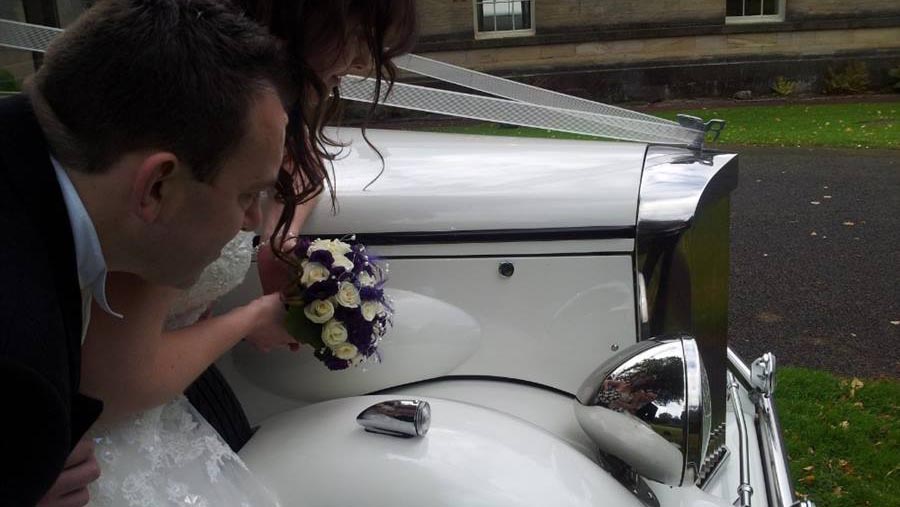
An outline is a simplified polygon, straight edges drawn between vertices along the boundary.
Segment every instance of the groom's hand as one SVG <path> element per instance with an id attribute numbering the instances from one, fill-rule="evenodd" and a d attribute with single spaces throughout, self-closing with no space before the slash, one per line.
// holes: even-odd
<path id="1" fill-rule="evenodd" d="M 90 499 L 88 485 L 100 477 L 100 469 L 94 454 L 94 443 L 90 438 L 84 437 L 77 444 L 66 461 L 62 472 L 50 489 L 37 505 L 37 507 L 81 507 L 87 505 Z"/>

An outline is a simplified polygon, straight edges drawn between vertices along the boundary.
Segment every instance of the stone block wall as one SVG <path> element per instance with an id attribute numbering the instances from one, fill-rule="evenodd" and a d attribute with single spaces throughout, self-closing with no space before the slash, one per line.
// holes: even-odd
<path id="1" fill-rule="evenodd" d="M 537 33 L 564 30 L 593 30 L 599 27 L 673 25 L 692 25 L 711 22 L 721 22 L 725 15 L 725 2 L 720 0 L 645 0 L 641 1 L 609 0 L 586 1 L 582 0 L 535 0 L 535 22 Z"/>
<path id="2" fill-rule="evenodd" d="M 888 16 L 900 16 L 900 1 L 893 0 L 786 0 L 786 20 L 791 21 L 805 19 L 816 19 L 842 17 L 865 17 Z"/>

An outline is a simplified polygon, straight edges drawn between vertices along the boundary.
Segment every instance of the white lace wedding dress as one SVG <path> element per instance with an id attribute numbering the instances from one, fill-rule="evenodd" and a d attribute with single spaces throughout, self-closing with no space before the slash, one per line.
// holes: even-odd
<path id="1" fill-rule="evenodd" d="M 96 444 L 96 456 L 101 468 L 101 478 L 90 486 L 91 507 L 183 507 L 271 507 L 279 505 L 275 497 L 256 480 L 238 456 L 232 451 L 215 430 L 182 395 L 173 401 L 135 416 L 124 422 L 92 431 Z M 219 259 L 206 269 L 196 284 L 178 300 L 166 323 L 167 329 L 175 329 L 195 323 L 212 303 L 241 282 L 250 266 L 253 233 L 242 233 L 225 246 Z"/>

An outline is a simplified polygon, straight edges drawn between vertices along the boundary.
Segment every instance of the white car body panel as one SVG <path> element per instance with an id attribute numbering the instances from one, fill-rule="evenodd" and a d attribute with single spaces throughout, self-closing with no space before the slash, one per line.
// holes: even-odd
<path id="1" fill-rule="evenodd" d="M 339 213 L 333 216 L 329 200 L 322 199 L 303 228 L 304 235 L 333 237 L 354 233 L 389 265 L 387 290 L 394 300 L 393 325 L 379 347 L 383 362 L 331 373 L 309 351 L 261 354 L 243 343 L 217 363 L 258 431 L 240 453 L 254 472 L 279 495 L 284 505 L 470 505 L 727 507 L 733 504 L 741 481 L 737 418 L 722 394 L 716 451 L 701 483 L 677 487 L 639 479 L 656 497 L 648 500 L 608 462 L 598 459 L 598 445 L 576 419 L 574 394 L 596 368 L 618 352 L 646 338 L 648 322 L 671 315 L 658 313 L 659 285 L 646 284 L 656 273 L 640 273 L 640 251 L 648 237 L 679 238 L 709 216 L 699 204 L 727 198 L 737 173 L 731 155 L 702 154 L 671 148 L 648 149 L 646 145 L 370 130 L 370 138 L 384 156 L 385 171 L 376 181 L 381 162 L 355 130 L 332 131 L 352 144 L 335 164 Z M 405 439 L 369 433 L 355 422 L 356 415 L 379 401 L 415 398 L 432 403 L 431 431 L 424 437 Z M 607 426 L 606 451 L 633 467 L 666 455 L 666 463 L 681 460 L 683 448 L 642 436 L 652 426 L 624 416 L 618 430 Z M 754 506 L 780 506 L 770 499 L 759 439 L 751 437 L 745 457 L 749 460 Z M 725 348 L 707 328 L 698 338 L 716 367 L 723 368 Z M 254 269 L 241 288 L 222 303 L 226 309 L 260 292 Z M 692 300 L 675 291 L 665 305 L 680 311 Z M 745 421 L 755 417 L 747 389 L 740 390 Z M 714 223 L 726 236 L 727 210 Z M 513 276 L 500 274 L 500 263 L 512 263 Z M 645 155 L 655 164 L 651 175 L 645 174 Z M 675 264 L 710 273 L 703 264 Z M 692 279 L 678 278 L 689 291 Z M 670 250 L 681 263 L 683 251 Z"/>
<path id="2" fill-rule="evenodd" d="M 438 507 L 479 506 L 590 507 L 600 505 L 614 505 L 618 507 L 642 507 L 641 503 L 594 463 L 563 441 L 524 420 L 478 406 L 436 398 L 420 398 L 430 403 L 432 410 L 431 428 L 424 438 L 404 439 L 367 432 L 355 422 L 356 415 L 373 403 L 394 398 L 390 396 L 367 396 L 340 399 L 319 403 L 274 417 L 262 427 L 240 454 L 248 466 L 288 505 L 323 507 L 357 505 L 408 507 L 426 505 Z"/>
<path id="3" fill-rule="evenodd" d="M 551 228 L 633 226 L 636 219 L 637 197 L 646 145 L 634 143 L 602 143 L 583 141 L 369 130 L 367 135 L 384 157 L 385 171 L 376 181 L 381 165 L 378 155 L 368 147 L 357 130 L 341 129 L 331 133 L 351 144 L 334 164 L 339 200 L 339 214 L 331 217 L 330 203 L 324 202 L 304 227 L 304 234 L 383 232 L 405 232 Z"/>

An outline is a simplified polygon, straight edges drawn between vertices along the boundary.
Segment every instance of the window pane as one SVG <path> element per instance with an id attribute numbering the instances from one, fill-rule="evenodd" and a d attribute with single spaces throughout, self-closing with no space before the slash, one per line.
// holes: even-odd
<path id="1" fill-rule="evenodd" d="M 762 0 L 745 0 L 745 15 L 750 16 L 761 15 L 763 11 L 762 10 Z"/>
<path id="2" fill-rule="evenodd" d="M 513 21 L 512 10 L 510 2 L 498 2 L 495 4 L 496 28 L 498 30 L 514 30 Z"/>
<path id="3" fill-rule="evenodd" d="M 517 22 L 517 29 L 531 29 L 531 17 L 532 19 L 531 10 L 531 0 L 527 1 L 518 2 L 522 13 L 521 18 L 521 23 Z"/>
<path id="4" fill-rule="evenodd" d="M 477 0 L 476 5 L 477 31 L 481 32 L 525 30 L 532 28 L 532 0 L 517 1 L 513 0 Z"/>
<path id="5" fill-rule="evenodd" d="M 487 2 L 479 5 L 478 16 L 478 31 L 494 31 L 494 6 L 492 2 Z"/>
<path id="6" fill-rule="evenodd" d="M 744 0 L 727 0 L 726 7 L 726 16 L 741 16 L 743 13 L 743 8 Z"/>
<path id="7" fill-rule="evenodd" d="M 778 9 L 778 0 L 764 0 L 764 15 L 775 15 L 779 14 Z"/>

